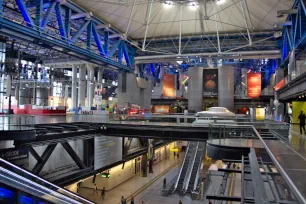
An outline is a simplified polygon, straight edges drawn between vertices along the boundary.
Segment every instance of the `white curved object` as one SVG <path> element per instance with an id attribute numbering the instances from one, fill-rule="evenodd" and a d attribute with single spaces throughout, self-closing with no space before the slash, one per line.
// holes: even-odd
<path id="1" fill-rule="evenodd" d="M 196 113 L 196 116 L 199 117 L 235 117 L 235 114 L 230 111 L 226 108 L 222 107 L 212 107 L 207 111 L 203 111 Z"/>

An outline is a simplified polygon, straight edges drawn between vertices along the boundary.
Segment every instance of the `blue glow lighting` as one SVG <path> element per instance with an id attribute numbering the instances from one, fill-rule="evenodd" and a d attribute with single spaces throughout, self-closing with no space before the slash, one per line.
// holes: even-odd
<path id="1" fill-rule="evenodd" d="M 23 204 L 34 204 L 35 203 L 33 199 L 29 197 L 23 196 L 21 196 L 19 202 Z"/>
<path id="2" fill-rule="evenodd" d="M 7 189 L 1 188 L 0 189 L 0 197 L 2 198 L 9 199 L 14 197 L 14 193 L 11 191 Z"/>

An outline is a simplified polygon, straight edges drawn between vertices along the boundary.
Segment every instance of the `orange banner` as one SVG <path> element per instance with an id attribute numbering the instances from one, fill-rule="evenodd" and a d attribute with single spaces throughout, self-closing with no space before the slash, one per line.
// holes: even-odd
<path id="1" fill-rule="evenodd" d="M 258 98 L 260 96 L 261 92 L 261 73 L 248 73 L 247 77 L 248 81 L 248 97 L 251 98 Z"/>
<path id="2" fill-rule="evenodd" d="M 283 80 L 279 81 L 279 83 L 274 87 L 275 91 L 276 91 L 281 88 L 285 85 L 285 79 L 281 79 Z"/>
<path id="3" fill-rule="evenodd" d="M 161 105 L 159 106 L 154 106 L 154 113 L 167 114 L 170 112 L 170 106 L 166 105 Z"/>
<path id="4" fill-rule="evenodd" d="M 176 93 L 175 95 L 175 75 L 174 75 L 167 74 L 163 75 L 163 96 L 166 97 L 175 97 Z"/>

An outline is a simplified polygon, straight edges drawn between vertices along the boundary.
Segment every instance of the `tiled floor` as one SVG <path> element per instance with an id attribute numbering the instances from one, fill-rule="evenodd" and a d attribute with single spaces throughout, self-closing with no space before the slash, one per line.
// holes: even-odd
<path id="1" fill-rule="evenodd" d="M 99 190 L 99 195 L 93 195 L 93 190 L 89 189 L 81 188 L 80 191 L 80 195 L 95 202 L 99 204 L 119 204 L 122 195 L 126 198 L 133 194 L 144 186 L 152 180 L 156 178 L 160 175 L 166 170 L 173 165 L 175 165 L 174 169 L 175 169 L 179 168 L 180 164 L 176 164 L 178 163 L 178 161 L 168 160 L 163 160 L 154 166 L 154 173 L 152 174 L 148 174 L 148 177 L 135 176 L 122 184 L 107 192 L 106 191 L 106 196 L 104 201 L 100 196 L 100 192 Z M 152 184 L 152 186 L 156 186 L 154 187 L 161 189 L 159 188 L 163 185 L 159 182 L 159 180 L 163 180 L 165 176 L 166 176 L 168 180 L 168 174 L 166 174 Z M 136 200 L 137 201 L 138 197 L 137 195 Z M 136 203 L 140 203 L 141 202 L 136 202 Z"/>

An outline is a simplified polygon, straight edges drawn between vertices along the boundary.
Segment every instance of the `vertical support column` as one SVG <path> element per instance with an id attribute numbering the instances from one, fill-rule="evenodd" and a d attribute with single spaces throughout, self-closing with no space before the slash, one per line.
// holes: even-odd
<path id="1" fill-rule="evenodd" d="M 67 106 L 68 105 L 67 102 L 69 95 L 69 86 L 67 83 L 65 86 L 64 99 L 64 105 Z"/>
<path id="2" fill-rule="evenodd" d="M 17 104 L 17 107 L 19 107 L 20 101 L 20 96 L 19 98 L 20 94 L 20 83 L 17 83 L 15 87 L 15 98 L 17 102 L 16 106 Z"/>
<path id="3" fill-rule="evenodd" d="M 147 167 L 148 167 L 147 162 L 148 158 L 147 160 L 147 154 L 143 154 L 145 155 L 142 155 L 141 162 L 141 171 L 142 177 L 147 177 L 148 172 Z"/>
<path id="4" fill-rule="evenodd" d="M 45 88 L 37 88 L 36 91 L 36 105 L 43 106 L 49 105 L 48 104 L 48 90 Z"/>
<path id="5" fill-rule="evenodd" d="M 81 106 L 85 106 L 85 98 L 86 82 L 85 78 L 86 72 L 86 68 L 84 68 L 84 65 L 81 65 L 79 68 L 79 84 L 78 88 L 79 86 L 78 93 L 78 102 L 79 107 Z"/>
<path id="6" fill-rule="evenodd" d="M 92 40 L 92 22 L 90 22 L 87 27 L 87 49 L 90 50 L 91 50 Z"/>
<path id="7" fill-rule="evenodd" d="M 76 65 L 72 65 L 72 109 L 75 110 L 76 110 L 77 106 L 78 106 L 77 99 L 77 67 Z"/>
<path id="8" fill-rule="evenodd" d="M 105 29 L 104 36 L 104 51 L 106 56 L 108 57 L 108 53 L 109 41 L 109 29 Z"/>
<path id="9" fill-rule="evenodd" d="M 118 47 L 118 62 L 121 63 L 122 63 L 123 51 L 123 43 L 120 39 L 120 43 Z"/>
<path id="10" fill-rule="evenodd" d="M 98 74 L 97 79 L 99 89 L 100 88 L 102 88 L 102 78 L 104 70 L 104 68 L 99 68 L 98 70 Z"/>
<path id="11" fill-rule="evenodd" d="M 86 64 L 87 69 L 88 71 L 87 86 L 88 86 L 87 91 L 87 105 L 89 108 L 92 107 L 93 103 L 94 85 L 94 79 L 95 71 L 93 65 L 89 64 Z"/>
<path id="12" fill-rule="evenodd" d="M 65 10 L 65 21 L 64 26 L 65 24 L 65 29 L 66 39 L 68 40 L 70 37 L 70 24 L 71 14 L 72 12 L 70 8 L 66 7 Z"/>
<path id="13" fill-rule="evenodd" d="M 188 110 L 192 112 L 197 112 L 202 111 L 203 95 L 203 67 L 194 67 L 188 70 L 189 81 L 188 84 Z"/>
<path id="14" fill-rule="evenodd" d="M 231 111 L 234 111 L 234 78 L 235 80 L 234 73 L 234 68 L 230 66 L 223 66 L 218 68 L 218 106 L 227 108 Z"/>

